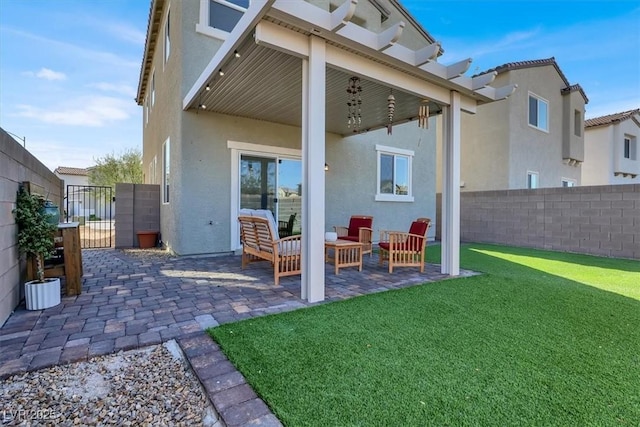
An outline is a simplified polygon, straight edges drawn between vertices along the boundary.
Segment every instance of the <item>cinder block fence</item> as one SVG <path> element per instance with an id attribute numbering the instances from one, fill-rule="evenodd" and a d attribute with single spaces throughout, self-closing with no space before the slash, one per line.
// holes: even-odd
<path id="1" fill-rule="evenodd" d="M 472 192 L 461 192 L 461 241 L 492 243 L 627 258 L 640 259 L 640 184 L 539 189 Z M 441 212 L 441 197 L 437 197 L 438 218 Z M 436 230 L 439 239 L 441 230 Z"/>

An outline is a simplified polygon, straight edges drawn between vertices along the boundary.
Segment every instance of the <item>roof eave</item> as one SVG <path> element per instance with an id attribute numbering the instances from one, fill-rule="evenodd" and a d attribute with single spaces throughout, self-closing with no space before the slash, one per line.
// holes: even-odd
<path id="1" fill-rule="evenodd" d="M 157 43 L 158 29 L 162 12 L 164 6 L 165 0 L 151 0 L 149 16 L 143 56 L 140 72 L 136 101 L 138 105 L 142 105 L 152 62 L 153 62 L 153 57 Z"/>

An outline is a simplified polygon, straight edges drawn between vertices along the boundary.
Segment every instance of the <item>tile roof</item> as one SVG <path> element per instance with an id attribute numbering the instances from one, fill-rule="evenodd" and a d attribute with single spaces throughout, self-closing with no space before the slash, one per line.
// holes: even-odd
<path id="1" fill-rule="evenodd" d="M 494 68 L 475 75 L 473 77 L 490 72 L 496 71 L 499 74 L 510 71 L 522 69 L 553 65 L 566 86 L 561 91 L 562 94 L 570 93 L 575 91 L 579 91 L 587 104 L 589 101 L 585 92 L 579 84 L 571 85 L 566 77 L 558 65 L 554 57 L 544 59 L 530 60 L 506 63 Z"/>
<path id="2" fill-rule="evenodd" d="M 90 171 L 86 168 L 80 168 L 70 167 L 58 166 L 53 172 L 62 175 L 88 176 L 88 171 Z"/>
<path id="3" fill-rule="evenodd" d="M 640 108 L 633 110 L 597 117 L 585 120 L 585 128 L 601 126 L 621 122 L 633 117 L 635 115 L 640 115 Z"/>

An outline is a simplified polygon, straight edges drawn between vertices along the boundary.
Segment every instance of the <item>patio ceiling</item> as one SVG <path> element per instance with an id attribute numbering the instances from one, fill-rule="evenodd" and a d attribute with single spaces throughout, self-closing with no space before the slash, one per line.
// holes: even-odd
<path id="1" fill-rule="evenodd" d="M 211 90 L 202 92 L 197 102 L 208 111 L 250 118 L 301 127 L 302 109 L 302 60 L 298 57 L 258 45 L 249 36 L 237 51 L 241 57 L 233 56 L 222 69 L 225 75 L 215 74 L 209 84 Z M 328 67 L 326 73 L 326 131 L 346 136 L 355 133 L 347 124 L 347 84 L 353 75 Z M 361 132 L 386 127 L 388 120 L 387 99 L 390 93 L 389 87 L 361 78 L 362 118 Z M 397 124 L 416 119 L 421 98 L 394 89 L 393 94 L 396 100 L 396 106 L 393 123 Z M 431 101 L 429 110 L 431 115 L 440 112 L 440 107 Z"/>

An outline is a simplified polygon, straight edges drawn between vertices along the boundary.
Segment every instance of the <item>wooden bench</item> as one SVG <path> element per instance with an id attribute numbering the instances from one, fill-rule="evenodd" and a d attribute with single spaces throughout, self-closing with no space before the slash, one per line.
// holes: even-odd
<path id="1" fill-rule="evenodd" d="M 279 239 L 273 239 L 278 235 L 272 232 L 270 222 L 267 218 L 256 216 L 249 216 L 241 215 L 237 218 L 240 224 L 240 237 L 242 245 L 242 268 L 244 269 L 248 263 L 256 261 L 270 261 L 274 269 L 274 282 L 277 287 L 281 277 L 301 274 L 301 235 L 291 236 Z"/>

